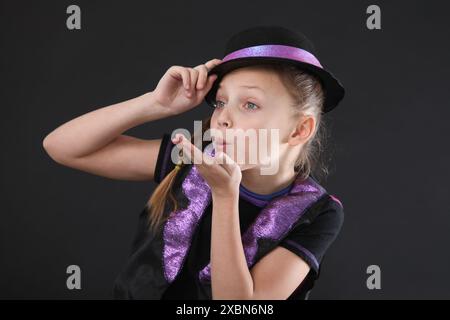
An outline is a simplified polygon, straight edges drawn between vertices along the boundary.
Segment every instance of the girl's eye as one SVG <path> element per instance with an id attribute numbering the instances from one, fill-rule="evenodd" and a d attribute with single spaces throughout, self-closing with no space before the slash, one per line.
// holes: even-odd
<path id="1" fill-rule="evenodd" d="M 214 106 L 215 108 L 219 108 L 223 107 L 224 104 L 225 103 L 219 100 L 215 100 L 214 102 Z"/>
<path id="2" fill-rule="evenodd" d="M 248 101 L 247 106 L 251 106 L 247 109 L 254 110 L 255 110 L 259 108 L 257 105 L 251 102 L 249 102 Z"/>
<path id="3" fill-rule="evenodd" d="M 246 109 L 251 110 L 255 110 L 259 108 L 257 105 L 251 102 L 247 102 L 246 105 L 247 106 Z M 216 108 L 220 108 L 224 107 L 225 103 L 223 101 L 219 100 L 215 100 L 214 103 L 214 107 Z"/>

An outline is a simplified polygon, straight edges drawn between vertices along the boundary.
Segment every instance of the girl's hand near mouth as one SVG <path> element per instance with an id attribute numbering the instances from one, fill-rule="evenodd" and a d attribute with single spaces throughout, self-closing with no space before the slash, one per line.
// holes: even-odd
<path id="1" fill-rule="evenodd" d="M 157 86 L 153 92 L 155 102 L 163 107 L 167 108 L 172 115 L 180 114 L 193 108 L 201 103 L 217 78 L 215 74 L 208 76 L 208 71 L 222 62 L 220 59 L 213 59 L 203 64 L 199 65 L 193 68 L 178 66 L 171 66 L 166 72 L 160 80 Z"/>
<path id="2" fill-rule="evenodd" d="M 239 186 L 242 178 L 242 174 L 240 168 L 237 163 L 232 160 L 226 153 L 216 150 L 214 158 L 200 150 L 181 134 L 177 134 L 172 140 L 177 146 L 179 148 L 183 150 L 183 155 L 186 155 L 190 161 L 192 163 L 197 167 L 199 172 L 208 184 L 210 186 L 213 197 L 217 197 L 234 198 L 239 196 Z"/>

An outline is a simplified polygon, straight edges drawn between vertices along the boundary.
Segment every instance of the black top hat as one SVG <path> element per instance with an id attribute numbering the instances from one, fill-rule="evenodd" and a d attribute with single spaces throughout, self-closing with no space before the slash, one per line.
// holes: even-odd
<path id="1" fill-rule="evenodd" d="M 242 31 L 234 35 L 228 40 L 225 50 L 225 55 L 221 63 L 210 70 L 208 74 L 217 74 L 218 76 L 211 89 L 204 98 L 210 106 L 214 106 L 214 102 L 219 83 L 225 74 L 237 68 L 263 63 L 287 63 L 298 67 L 318 77 L 322 84 L 325 91 L 325 99 L 323 109 L 323 113 L 331 111 L 344 97 L 345 91 L 339 80 L 335 77 L 320 64 L 311 41 L 306 36 L 299 32 L 295 32 L 280 26 L 257 26 Z"/>

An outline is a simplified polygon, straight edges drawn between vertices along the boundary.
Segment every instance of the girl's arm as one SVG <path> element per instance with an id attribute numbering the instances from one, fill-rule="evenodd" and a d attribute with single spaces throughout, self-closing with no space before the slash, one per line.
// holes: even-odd
<path id="1" fill-rule="evenodd" d="M 240 233 L 238 200 L 239 196 L 230 197 L 217 196 L 213 194 L 212 224 L 211 235 L 211 272 L 212 294 L 214 300 L 282 300 L 287 299 L 305 278 L 310 270 L 309 265 L 297 255 L 279 245 L 259 261 L 249 270 L 247 265 L 242 243 L 242 238 Z"/>
<path id="2" fill-rule="evenodd" d="M 214 300 L 234 299 L 239 300 L 245 300 L 252 296 L 254 291 L 253 280 L 246 262 L 242 242 L 240 231 L 239 216 L 239 195 L 227 197 L 217 196 L 213 192 L 212 197 L 213 206 L 212 211 L 211 242 L 211 273 L 212 295 Z"/>
<path id="3" fill-rule="evenodd" d="M 214 59 L 194 68 L 175 66 L 170 67 L 163 76 L 153 91 L 129 100 L 101 108 L 80 116 L 60 126 L 46 136 L 43 142 L 43 147 L 53 160 L 63 165 L 94 174 L 114 179 L 127 180 L 153 180 L 157 157 L 162 139 L 145 140 L 122 134 L 127 130 L 144 123 L 174 115 L 190 110 L 201 103 L 217 76 L 213 75 L 208 76 L 208 71 L 221 62 L 219 59 Z"/>
<path id="4" fill-rule="evenodd" d="M 43 146 L 52 159 L 63 165 L 94 174 L 114 179 L 133 180 L 152 180 L 161 139 L 149 140 L 140 139 L 121 134 L 131 128 L 147 122 L 171 116 L 170 110 L 156 103 L 152 91 L 135 98 L 122 102 L 101 108 L 80 116 L 60 126 L 46 136 L 43 142 Z"/>

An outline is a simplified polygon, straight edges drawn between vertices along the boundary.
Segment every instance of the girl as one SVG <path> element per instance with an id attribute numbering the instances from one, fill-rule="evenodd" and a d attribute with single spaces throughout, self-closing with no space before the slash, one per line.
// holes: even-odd
<path id="1" fill-rule="evenodd" d="M 56 129 L 44 139 L 44 148 L 54 160 L 67 166 L 115 179 L 152 180 L 159 183 L 141 214 L 139 227 L 128 262 L 115 282 L 114 294 L 117 299 L 307 299 L 314 282 L 318 278 L 325 253 L 340 231 L 343 221 L 342 203 L 324 189 L 313 175 L 321 170 L 319 158 L 324 127 L 322 116 L 334 108 L 344 96 L 344 89 L 337 79 L 322 67 L 309 40 L 302 34 L 277 26 L 257 26 L 237 33 L 228 41 L 223 60 L 214 59 L 194 68 L 175 66 L 169 68 L 153 91 L 133 99 L 93 111 L 70 121 Z M 124 135 L 124 131 L 143 123 L 182 113 L 199 105 L 203 99 L 214 108 L 212 115 L 205 121 L 201 132 L 190 139 L 181 134 L 173 135 L 165 133 L 161 139 L 143 140 Z M 257 161 L 249 161 L 253 154 L 248 137 L 237 133 L 255 131 L 257 152 L 266 147 L 268 154 L 258 153 Z M 210 133 L 213 144 L 197 146 L 193 143 L 199 134 L 203 137 Z M 267 163 L 276 164 L 269 174 L 261 173 Z M 276 135 L 267 141 L 260 132 L 270 133 L 275 129 Z"/>

